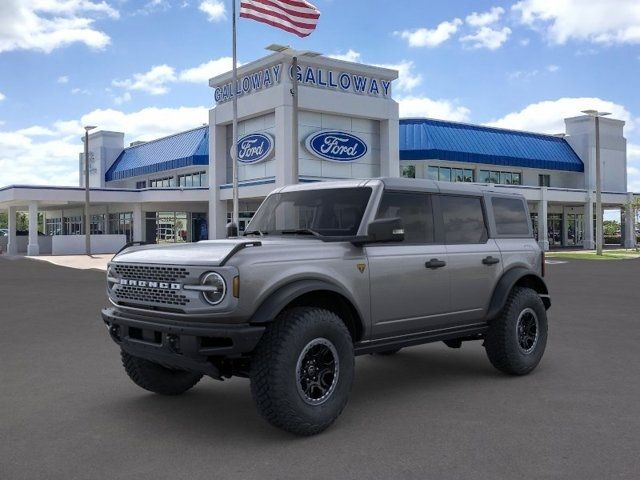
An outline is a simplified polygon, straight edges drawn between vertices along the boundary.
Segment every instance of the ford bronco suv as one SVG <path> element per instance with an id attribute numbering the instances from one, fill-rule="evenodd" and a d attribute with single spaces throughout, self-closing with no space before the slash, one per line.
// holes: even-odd
<path id="1" fill-rule="evenodd" d="M 319 433 L 333 423 L 346 405 L 354 377 L 354 356 L 364 354 L 394 354 L 404 347 L 439 341 L 455 349 L 467 341 L 482 341 L 490 362 L 500 371 L 517 376 L 529 373 L 539 364 L 547 341 L 547 310 L 551 304 L 543 277 L 545 259 L 533 236 L 525 198 L 480 186 L 396 178 L 383 178 L 287 186 L 274 191 L 265 199 L 241 237 L 187 244 L 130 246 L 116 255 L 108 266 L 107 281 L 110 306 L 101 312 L 111 338 L 119 345 L 126 374 L 140 387 L 159 394 L 176 396 L 195 386 L 204 375 L 220 380 L 233 376 L 248 377 L 259 412 L 273 425 L 302 436 Z"/>

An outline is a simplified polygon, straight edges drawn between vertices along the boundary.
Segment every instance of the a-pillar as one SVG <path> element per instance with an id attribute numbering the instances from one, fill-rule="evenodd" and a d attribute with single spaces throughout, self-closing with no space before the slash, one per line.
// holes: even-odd
<path id="1" fill-rule="evenodd" d="M 8 207 L 8 234 L 7 255 L 17 255 L 16 229 L 17 215 L 17 207 Z"/>
<path id="2" fill-rule="evenodd" d="M 541 187 L 541 198 L 538 204 L 538 242 L 542 250 L 547 251 L 549 250 L 548 232 L 547 209 L 546 191 L 546 187 Z"/>
<path id="3" fill-rule="evenodd" d="M 589 194 L 587 201 L 584 205 L 584 233 L 583 248 L 586 249 L 592 250 L 596 248 L 594 237 L 594 203 L 593 199 Z"/>
<path id="4" fill-rule="evenodd" d="M 36 256 L 40 254 L 39 246 L 38 241 L 38 206 L 36 202 L 33 202 L 29 204 L 28 219 L 29 225 L 27 252 L 27 256 Z"/>
<path id="5" fill-rule="evenodd" d="M 635 214 L 634 209 L 632 205 L 633 199 L 633 194 L 629 194 L 628 198 L 627 203 L 624 208 L 624 219 L 625 223 L 624 232 L 624 248 L 634 248 L 636 245 L 635 222 Z"/>
<path id="6" fill-rule="evenodd" d="M 144 222 L 143 217 L 142 204 L 134 204 L 133 209 L 133 241 L 143 241 L 143 224 Z"/>

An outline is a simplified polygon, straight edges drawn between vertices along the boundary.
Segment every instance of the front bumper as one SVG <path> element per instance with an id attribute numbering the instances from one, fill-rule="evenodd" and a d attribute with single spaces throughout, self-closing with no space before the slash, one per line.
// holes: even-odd
<path id="1" fill-rule="evenodd" d="M 104 308 L 102 312 L 102 317 L 108 328 L 111 337 L 123 350 L 131 355 L 149 360 L 169 367 L 198 372 L 218 378 L 221 374 L 211 361 L 212 357 L 239 357 L 254 350 L 266 327 L 243 324 L 238 325 L 191 323 L 181 321 L 156 318 L 141 314 L 121 311 L 115 308 Z"/>

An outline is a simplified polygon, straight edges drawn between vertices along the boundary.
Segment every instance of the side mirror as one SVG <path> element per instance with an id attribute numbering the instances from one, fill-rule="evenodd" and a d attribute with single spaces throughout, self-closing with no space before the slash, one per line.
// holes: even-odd
<path id="1" fill-rule="evenodd" d="M 369 223 L 367 233 L 367 242 L 370 243 L 395 242 L 400 242 L 404 240 L 404 230 L 401 219 L 397 217 L 389 218 L 376 219 Z"/>
<path id="2" fill-rule="evenodd" d="M 232 222 L 229 222 L 226 226 L 227 239 L 228 238 L 238 237 L 238 229 L 236 225 Z"/>

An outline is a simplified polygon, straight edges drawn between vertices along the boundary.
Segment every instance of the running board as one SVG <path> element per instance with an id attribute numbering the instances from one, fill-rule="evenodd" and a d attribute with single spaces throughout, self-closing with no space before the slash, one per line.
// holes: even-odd
<path id="1" fill-rule="evenodd" d="M 394 337 L 378 339 L 368 341 L 358 342 L 354 345 L 354 351 L 355 355 L 360 355 L 378 352 L 440 341 L 460 338 L 464 340 L 482 339 L 488 328 L 487 323 L 479 324 L 452 329 L 426 332 L 421 332 L 400 337 Z"/>

